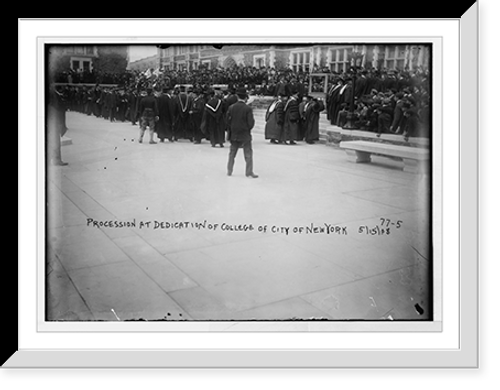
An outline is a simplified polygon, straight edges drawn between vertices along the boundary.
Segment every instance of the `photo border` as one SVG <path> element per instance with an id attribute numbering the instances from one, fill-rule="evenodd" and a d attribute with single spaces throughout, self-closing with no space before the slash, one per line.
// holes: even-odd
<path id="1" fill-rule="evenodd" d="M 449 330 L 455 331 L 452 344 L 444 345 L 437 340 L 436 334 L 426 334 L 426 343 L 421 344 L 423 350 L 413 349 L 405 350 L 405 344 L 402 336 L 410 337 L 419 341 L 424 341 L 418 336 L 422 336 L 415 333 L 392 335 L 397 337 L 392 337 L 391 343 L 387 343 L 387 338 L 383 337 L 386 334 L 376 334 L 376 337 L 382 342 L 379 344 L 386 347 L 382 348 L 373 345 L 373 340 L 368 340 L 365 336 L 368 334 L 356 334 L 358 341 L 357 346 L 353 346 L 351 350 L 347 350 L 338 343 L 332 345 L 331 337 L 327 337 L 324 333 L 316 334 L 307 334 L 308 338 L 304 339 L 304 334 L 294 334 L 294 341 L 301 341 L 298 343 L 292 344 L 284 344 L 289 350 L 283 351 L 278 348 L 274 348 L 266 349 L 263 355 L 262 350 L 255 350 L 247 351 L 240 349 L 234 344 L 236 348 L 225 351 L 223 347 L 216 351 L 210 350 L 210 345 L 206 343 L 202 344 L 198 334 L 188 334 L 189 338 L 192 339 L 192 347 L 180 350 L 173 345 L 166 351 L 159 351 L 139 352 L 135 355 L 143 356 L 140 354 L 148 354 L 157 356 L 161 352 L 171 356 L 170 360 L 163 360 L 164 363 L 170 362 L 174 366 L 180 365 L 195 366 L 213 366 L 211 365 L 233 366 L 236 364 L 245 365 L 244 361 L 246 355 L 246 363 L 250 365 L 266 366 L 267 365 L 276 365 L 280 366 L 288 364 L 293 367 L 298 362 L 303 365 L 309 366 L 313 365 L 322 366 L 326 364 L 331 365 L 347 366 L 351 365 L 358 366 L 363 366 L 392 365 L 396 366 L 407 365 L 411 366 L 416 365 L 432 365 L 427 356 L 424 360 L 423 355 L 430 350 L 439 350 L 449 356 L 453 352 L 464 351 L 465 344 L 462 341 L 458 346 L 456 342 L 458 339 L 458 324 L 444 321 L 445 326 L 442 334 Z M 99 361 L 105 365 L 117 365 L 117 360 L 109 360 L 110 356 L 119 354 L 122 358 L 122 363 L 126 366 L 134 363 L 141 366 L 148 365 L 142 356 L 139 360 L 132 361 L 131 352 L 123 351 L 102 351 L 95 357 L 91 360 L 87 360 L 91 351 L 85 351 L 75 352 L 69 350 L 74 343 L 74 334 L 57 334 L 59 341 L 59 346 L 63 345 L 67 354 L 71 355 L 71 359 L 63 361 L 52 355 L 52 363 L 57 365 L 58 363 L 63 366 L 69 364 L 75 364 L 82 363 L 82 365 L 99 365 Z M 33 332 L 36 327 L 36 320 L 33 322 L 33 312 L 27 314 L 26 309 L 33 309 L 33 303 L 26 308 L 26 298 L 20 295 L 21 304 L 20 311 L 19 323 L 20 331 L 20 344 L 21 350 L 30 351 L 41 349 L 53 349 L 46 352 L 53 355 L 57 352 L 57 348 L 43 348 L 49 346 L 54 346 L 50 342 L 47 344 L 48 338 L 41 342 L 40 338 L 46 338 L 41 336 L 47 336 L 47 334 L 41 335 Z M 443 189 L 449 188 L 452 189 L 458 188 L 458 176 L 453 166 L 457 160 L 453 158 L 458 156 L 458 143 L 451 142 L 451 151 L 448 149 L 445 153 L 447 162 L 443 167 Z M 28 246 L 21 245 L 20 262 L 20 292 L 24 292 L 24 288 L 29 282 L 37 279 L 29 265 L 31 258 L 31 265 L 33 265 L 33 250 L 30 251 Z M 443 246 L 446 250 L 443 251 L 443 255 L 445 255 L 448 261 L 447 265 L 455 259 L 458 259 L 458 251 L 456 247 L 458 243 L 457 237 L 453 234 L 451 239 L 443 240 Z M 468 243 L 477 233 L 474 231 L 470 232 L 469 228 L 474 226 L 474 220 L 468 221 L 464 226 L 464 219 L 465 215 L 462 208 L 462 213 L 460 221 L 462 223 L 460 232 L 461 238 L 466 237 Z M 477 290 L 467 291 L 467 295 L 462 294 L 460 302 L 462 306 L 467 303 L 468 307 L 477 303 L 474 299 L 477 295 Z M 257 336 L 260 342 L 265 341 L 271 341 L 276 338 L 283 339 L 275 334 L 271 334 L 272 340 L 268 334 L 263 333 L 255 335 L 245 335 L 249 342 L 255 342 L 255 336 Z M 458 308 L 453 305 L 449 306 L 444 298 L 443 309 L 445 315 L 453 314 L 450 318 L 454 318 L 458 319 Z M 25 48 L 32 56 L 33 42 L 33 36 L 31 35 L 26 42 L 26 36 L 23 37 L 24 30 L 20 28 L 20 41 L 24 42 Z M 449 41 L 453 47 L 455 55 L 458 50 L 454 47 L 458 42 L 458 31 L 453 33 L 448 33 L 446 37 L 444 46 L 447 46 Z M 458 273 L 453 273 L 453 277 L 445 287 L 453 290 L 458 291 Z M 452 232 L 458 231 L 458 224 L 454 224 L 455 218 L 452 214 L 450 219 L 444 218 L 443 225 L 450 226 Z M 30 215 L 30 211 L 33 212 L 33 206 L 31 205 L 24 210 L 20 210 L 20 214 L 21 222 L 23 217 L 32 220 L 34 214 Z M 452 364 L 452 360 L 442 360 L 443 354 L 439 354 L 439 359 L 433 359 L 434 364 L 448 365 Z M 478 13 L 478 5 L 472 6 L 472 24 L 477 23 Z M 448 110 L 448 115 L 444 114 L 444 120 L 445 126 L 449 126 L 454 121 L 453 116 L 453 107 L 451 116 L 453 117 L 449 118 L 450 110 Z M 23 194 L 22 189 L 30 188 L 33 189 L 33 183 L 20 183 L 25 186 L 20 188 L 20 200 L 23 201 Z M 223 345 L 218 343 L 222 340 L 216 338 L 221 334 L 214 334 L 210 333 L 209 336 L 214 339 L 211 345 Z M 230 333 L 225 333 L 226 342 L 234 342 L 236 334 Z M 441 24 L 445 24 L 453 30 L 453 25 L 458 30 L 458 20 L 454 25 L 453 21 L 445 21 Z M 477 269 L 473 268 L 466 274 L 467 278 L 473 278 L 477 273 Z M 462 78 L 462 83 L 460 91 L 462 95 L 462 99 L 459 103 L 464 104 L 464 84 Z M 462 179 L 460 183 L 462 190 L 466 188 L 473 191 L 475 188 L 470 186 L 464 187 L 465 180 Z M 33 123 L 33 117 L 26 120 L 21 120 L 21 127 L 25 126 L 28 122 Z M 386 354 L 383 361 L 379 359 L 380 353 L 394 351 L 395 353 Z M 474 345 L 475 340 L 468 340 L 467 347 L 469 351 Z M 444 90 L 442 94 L 450 97 L 453 101 L 453 95 L 448 90 Z M 463 30 L 466 24 L 464 18 L 462 18 L 462 23 L 459 24 L 463 35 Z M 473 256 L 477 255 L 474 245 L 468 253 Z M 465 165 L 461 164 L 460 168 L 467 166 L 468 170 L 472 169 L 476 166 L 472 164 Z M 476 324 L 468 325 L 467 330 L 475 331 Z M 157 366 L 159 361 L 149 360 L 150 366 Z M 323 360 L 311 359 L 311 354 L 316 355 L 316 358 L 323 356 Z M 462 262 L 461 267 L 461 275 L 464 279 L 464 265 Z M 29 234 L 29 237 L 24 237 L 24 242 L 33 238 L 33 234 Z M 14 359 L 10 364 L 19 366 L 19 361 Z M 475 286 L 475 281 L 468 280 L 468 286 Z M 474 212 L 473 208 L 469 206 L 468 211 L 474 217 Z M 475 31 L 473 26 L 472 35 L 468 31 L 467 37 L 474 36 Z M 444 173 L 449 171 L 451 165 L 451 175 L 445 177 Z M 465 145 L 461 142 L 462 159 L 464 156 L 463 152 Z M 292 356 L 297 359 L 299 355 L 301 360 L 293 360 L 287 359 L 287 355 L 290 359 Z M 460 249 L 464 249 L 465 244 L 463 240 L 460 244 Z M 140 349 L 140 343 L 132 347 L 132 349 Z M 338 360 L 339 352 L 343 352 L 341 361 Z M 325 357 L 327 356 L 333 356 L 337 356 L 337 359 L 331 359 Z M 46 362 L 38 361 L 38 365 L 49 364 Z M 467 153 L 474 155 L 474 151 L 467 149 Z M 279 354 L 285 359 L 275 360 Z M 230 358 L 232 356 L 237 357 L 241 357 L 243 360 Z M 317 346 L 315 351 L 311 351 L 311 346 Z M 28 145 L 28 147 L 33 147 L 33 140 Z M 303 349 L 302 353 L 292 348 Z M 190 356 L 188 360 L 184 360 L 183 356 Z M 38 340 L 31 338 L 34 335 L 38 336 Z M 477 46 L 477 42 L 473 41 L 472 46 Z M 458 111 L 456 105 L 454 105 L 456 115 Z M 32 201 L 33 192 L 31 192 L 31 200 L 27 194 L 29 200 Z M 443 273 L 443 277 L 448 277 L 448 273 Z M 75 353 L 83 359 L 79 361 Z M 463 127 L 461 127 L 461 138 L 463 135 Z M 23 90 L 23 83 L 21 79 L 21 90 Z M 366 350 L 369 344 L 372 350 Z M 472 82 L 472 89 L 477 86 Z M 460 324 L 461 326 L 464 319 L 462 316 Z M 474 61 L 475 57 L 471 56 L 470 60 Z M 461 332 L 465 331 L 463 326 L 460 329 Z M 315 26 L 318 25 L 318 21 L 314 21 Z M 200 346 L 203 346 L 204 350 L 199 350 Z M 474 322 L 475 317 L 472 316 L 472 322 Z M 470 180 L 470 171 L 467 179 Z M 177 363 L 171 361 L 172 357 Z M 477 133 L 472 132 L 472 137 Z M 469 297 L 464 301 L 464 296 Z M 24 167 L 24 173 L 26 173 L 26 167 Z M 436 348 L 430 348 L 433 344 Z M 473 362 L 469 358 L 468 363 Z M 463 48 L 460 53 L 464 54 Z M 464 114 L 462 110 L 462 121 Z M 290 337 L 288 337 L 288 343 L 290 342 Z M 466 59 L 462 57 L 462 62 Z M 472 100 L 472 105 L 476 102 Z M 463 229 L 465 225 L 468 229 Z M 473 267 L 475 262 L 471 262 Z M 13 357 L 21 354 L 17 353 Z M 3 367 L 8 368 L 8 364 Z M 26 262 L 28 265 L 27 270 L 26 268 Z M 21 58 L 23 57 L 23 53 L 21 53 Z M 471 143 L 466 145 L 470 147 Z M 34 193 L 36 194 L 36 185 Z M 409 24 L 406 20 L 405 24 Z M 466 41 L 462 38 L 462 42 Z M 477 172 L 473 171 L 473 175 Z M 446 217 L 450 217 L 449 213 Z M 296 338 L 303 340 L 295 340 Z M 241 24 L 241 21 L 236 22 Z M 456 94 L 457 98 L 458 101 L 458 94 Z M 468 110 L 468 115 L 471 113 Z M 465 173 L 462 169 L 462 174 Z M 33 364 L 33 359 L 30 363 Z M 469 100 L 469 107 L 471 104 Z M 36 259 L 36 252 L 34 257 Z M 463 309 L 461 313 L 463 316 Z M 260 345 L 258 343 L 253 345 Z M 274 345 L 272 343 L 267 345 Z M 361 354 L 356 352 L 363 352 Z M 464 233 L 467 231 L 469 234 Z M 386 20 L 384 23 L 388 23 Z M 451 156 L 451 162 L 449 162 Z"/>

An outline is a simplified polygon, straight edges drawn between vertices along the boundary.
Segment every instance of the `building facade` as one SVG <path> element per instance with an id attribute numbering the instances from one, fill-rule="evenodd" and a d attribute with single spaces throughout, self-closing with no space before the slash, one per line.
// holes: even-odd
<path id="1" fill-rule="evenodd" d="M 347 70 L 352 66 L 360 66 L 366 69 L 391 70 L 428 70 L 430 66 L 431 45 L 405 44 L 329 44 L 320 45 L 222 45 L 218 46 L 210 45 L 174 45 L 164 49 L 158 49 L 158 67 L 168 70 L 195 70 L 201 67 L 210 69 L 219 68 L 227 68 L 235 65 L 239 66 L 268 67 L 278 69 L 290 68 L 296 71 L 303 71 L 307 72 L 324 69 L 339 73 Z"/>
<path id="2" fill-rule="evenodd" d="M 128 64 L 128 46 L 123 45 L 49 45 L 46 51 L 49 72 L 66 72 L 71 70 L 77 72 L 90 72 L 94 71 L 114 73 L 123 72 Z"/>

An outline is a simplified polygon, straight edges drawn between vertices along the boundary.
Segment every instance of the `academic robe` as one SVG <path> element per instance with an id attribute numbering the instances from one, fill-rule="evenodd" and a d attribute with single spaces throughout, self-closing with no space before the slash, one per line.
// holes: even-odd
<path id="1" fill-rule="evenodd" d="M 338 91 L 334 98 L 334 109 L 332 113 L 330 114 L 332 115 L 330 119 L 332 124 L 338 126 L 339 126 L 338 121 L 339 114 L 342 108 L 342 103 L 346 103 L 348 108 L 348 106 L 350 102 L 350 94 L 348 94 L 349 89 L 350 89 L 348 85 L 343 85 Z"/>
<path id="2" fill-rule="evenodd" d="M 280 100 L 276 100 L 269 106 L 266 112 L 265 139 L 283 140 L 284 107 L 286 105 Z"/>
<path id="3" fill-rule="evenodd" d="M 305 110 L 308 102 L 305 100 L 299 103 L 299 134 L 298 138 L 299 140 L 303 140 L 305 135 L 306 127 Z"/>
<path id="4" fill-rule="evenodd" d="M 336 118 L 337 107 L 338 101 L 337 103 L 338 95 L 343 85 L 341 84 L 337 84 L 331 88 L 327 95 L 327 119 L 330 120 L 331 124 L 335 124 Z"/>
<path id="5" fill-rule="evenodd" d="M 355 84 L 355 97 L 360 98 L 366 94 L 367 94 L 367 85 L 368 85 L 366 76 L 361 76 L 356 79 Z"/>
<path id="6" fill-rule="evenodd" d="M 193 135 L 192 134 L 190 123 L 190 116 L 189 112 L 191 109 L 192 101 L 190 97 L 185 93 L 181 93 L 175 98 L 176 106 L 175 115 L 176 113 L 174 131 L 175 131 L 176 139 L 192 139 Z"/>
<path id="7" fill-rule="evenodd" d="M 196 97 L 193 101 L 192 107 L 191 122 L 192 130 L 194 139 L 196 143 L 200 143 L 203 137 L 203 134 L 201 128 L 202 119 L 205 106 L 205 102 L 202 95 Z"/>
<path id="8" fill-rule="evenodd" d="M 128 99 L 127 95 L 121 93 L 118 97 L 118 106 L 117 113 L 118 119 L 122 122 L 126 121 L 125 120 L 128 104 Z"/>
<path id="9" fill-rule="evenodd" d="M 299 110 L 299 106 L 298 102 L 296 98 L 292 96 L 287 102 L 285 106 L 284 113 L 284 129 L 285 141 L 294 141 L 299 140 L 299 123 L 300 117 Z"/>
<path id="10" fill-rule="evenodd" d="M 108 102 L 107 100 L 108 108 L 108 113 L 110 121 L 115 121 L 117 116 L 117 106 L 118 108 L 117 100 L 117 96 L 115 92 L 110 92 L 108 95 Z"/>
<path id="11" fill-rule="evenodd" d="M 128 113 L 128 118 L 132 124 L 133 125 L 135 125 L 137 121 L 138 102 L 138 98 L 137 94 L 134 92 L 128 95 L 129 106 Z"/>
<path id="12" fill-rule="evenodd" d="M 311 143 L 319 140 L 319 122 L 320 112 L 323 111 L 325 107 L 323 102 L 318 100 L 307 103 L 304 108 L 304 138 L 306 142 Z"/>
<path id="13" fill-rule="evenodd" d="M 219 144 L 224 144 L 225 138 L 225 124 L 223 108 L 223 102 L 216 97 L 214 97 L 205 104 L 202 120 L 201 129 L 203 133 L 209 137 L 212 146 Z"/>
<path id="14" fill-rule="evenodd" d="M 171 101 L 170 95 L 166 94 L 162 94 L 158 99 L 158 107 L 159 119 L 156 125 L 156 129 L 158 137 L 162 141 L 166 139 L 172 140 L 174 135 L 172 127 L 173 118 L 173 114 L 171 111 Z"/>

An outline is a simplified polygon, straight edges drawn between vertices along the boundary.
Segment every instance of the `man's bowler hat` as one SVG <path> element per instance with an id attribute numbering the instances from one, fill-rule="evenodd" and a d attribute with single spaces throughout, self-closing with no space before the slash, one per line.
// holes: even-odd
<path id="1" fill-rule="evenodd" d="M 248 95 L 246 89 L 247 88 L 241 87 L 236 90 L 236 95 L 242 99 L 248 98 Z"/>

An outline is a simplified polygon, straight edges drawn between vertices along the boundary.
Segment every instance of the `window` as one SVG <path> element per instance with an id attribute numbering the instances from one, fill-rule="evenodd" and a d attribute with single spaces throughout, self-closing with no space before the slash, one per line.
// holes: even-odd
<path id="1" fill-rule="evenodd" d="M 260 68 L 265 66 L 265 55 L 255 55 L 253 58 L 253 66 L 257 68 Z"/>
<path id="2" fill-rule="evenodd" d="M 307 51 L 303 52 L 298 52 L 292 53 L 291 60 L 291 67 L 295 72 L 300 71 L 309 71 L 310 67 L 310 51 Z"/>
<path id="3" fill-rule="evenodd" d="M 86 71 L 90 71 L 90 62 L 88 61 L 83 61 L 83 70 Z"/>
<path id="4" fill-rule="evenodd" d="M 330 54 L 331 58 L 330 64 L 330 68 L 332 71 L 341 73 L 348 70 L 351 64 L 350 59 L 353 48 L 349 47 L 347 48 L 340 48 L 332 49 Z"/>
<path id="5" fill-rule="evenodd" d="M 85 47 L 85 54 L 89 55 L 93 55 L 94 53 L 94 47 L 92 46 L 89 46 Z"/>
<path id="6" fill-rule="evenodd" d="M 80 61 L 78 60 L 73 60 L 72 63 L 72 69 L 76 71 L 77 70 L 80 68 Z"/>
<path id="7" fill-rule="evenodd" d="M 388 49 L 388 53 L 387 58 L 390 59 L 394 59 L 396 56 L 396 47 L 394 46 L 389 46 Z"/>
<path id="8" fill-rule="evenodd" d="M 201 62 L 203 67 L 207 69 L 211 69 L 211 60 L 202 60 Z"/>
<path id="9" fill-rule="evenodd" d="M 392 45 L 386 47 L 386 56 L 385 67 L 388 69 L 396 69 L 403 70 L 406 66 L 407 62 L 406 61 L 406 45 Z"/>

